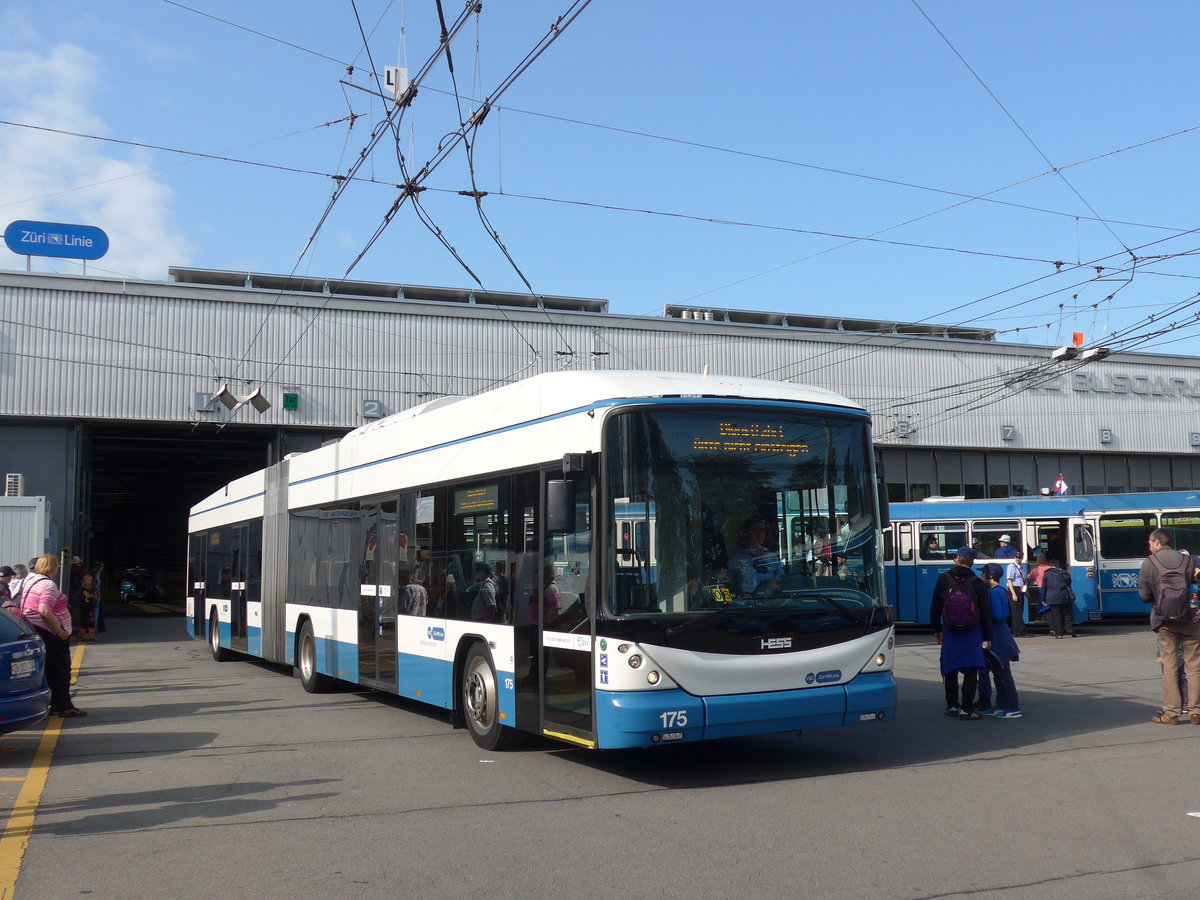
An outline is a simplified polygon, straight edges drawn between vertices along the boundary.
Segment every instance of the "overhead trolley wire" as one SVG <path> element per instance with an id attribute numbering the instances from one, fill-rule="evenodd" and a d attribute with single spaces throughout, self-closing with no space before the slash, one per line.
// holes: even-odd
<path id="1" fill-rule="evenodd" d="M 240 24 L 186 5 L 175 0 L 162 0 L 164 3 L 249 33 L 254 35 L 286 46 L 291 48 L 338 64 L 344 67 L 350 66 L 351 64 L 291 42 L 256 30 Z"/>
<path id="2" fill-rule="evenodd" d="M 440 147 L 438 152 L 411 178 L 407 180 L 384 220 L 348 267 L 343 277 L 347 276 L 383 233 L 392 217 L 407 198 L 416 194 L 421 188 L 421 184 L 471 132 L 477 130 L 485 117 L 490 104 L 497 100 L 578 17 L 592 0 L 576 0 L 565 13 L 558 17 L 546 34 L 500 84 L 478 110 Z M 448 48 L 449 42 L 465 22 L 468 14 L 481 6 L 477 1 L 467 5 L 452 29 L 450 37 L 439 43 L 439 50 L 432 59 L 435 63 L 443 48 Z M 319 309 L 277 365 L 276 370 L 285 362 L 288 356 L 319 316 Z M 410 85 L 406 96 L 411 100 L 416 84 L 416 79 Z M 536 350 L 522 334 L 521 337 L 536 355 Z M 431 63 L 421 70 L 423 74 L 433 67 Z M 392 123 L 391 113 L 384 123 Z M 273 377 L 275 369 L 267 377 Z"/>
<path id="3" fill-rule="evenodd" d="M 367 143 L 349 169 L 347 176 L 338 176 L 334 189 L 317 223 L 293 266 L 293 274 L 309 250 L 333 209 L 352 179 L 364 164 L 395 119 L 399 119 L 415 97 L 418 87 L 433 68 L 442 54 L 469 19 L 470 12 L 479 5 L 478 0 L 472 0 L 464 8 L 451 30 L 425 62 L 416 76 L 412 78 L 406 91 L 388 111 L 384 119 L 375 126 Z M 234 371 L 234 378 L 239 374 L 246 357 L 258 339 L 285 292 L 281 290 L 249 342 L 246 350 Z M 269 376 L 273 376 L 321 313 L 319 308 L 310 321 Z"/>
<path id="4" fill-rule="evenodd" d="M 1060 169 L 1055 166 L 1033 138 L 1017 120 L 949 39 L 933 21 L 916 0 L 911 0 L 913 5 L 964 66 L 1043 160 L 1062 181 L 1108 231 L 1113 238 L 1132 256 L 1132 252 L 1107 221 L 1103 219 Z"/>
<path id="5" fill-rule="evenodd" d="M 1095 268 L 1100 264 L 1115 256 L 1123 256 L 1125 252 L 1116 252 L 1090 261 L 1086 263 L 1068 264 L 1056 268 L 1055 272 L 1033 278 L 1017 285 L 997 291 L 971 301 L 932 314 L 911 324 L 925 324 L 938 317 L 953 312 L 960 313 L 967 308 L 1055 277 L 1066 272 L 1087 268 Z M 885 346 L 875 347 L 866 352 L 872 353 L 926 337 L 928 335 L 890 335 L 896 338 Z M 1200 228 L 1194 228 L 1189 231 L 1148 242 L 1135 249 L 1139 250 L 1159 245 L 1166 241 L 1193 234 L 1200 233 Z M 1088 283 L 1094 279 L 1083 282 L 1079 282 L 1064 289 L 1060 289 L 1018 303 L 1013 308 L 1019 307 L 1057 293 Z M 756 377 L 771 375 L 804 363 L 789 363 L 778 367 L 758 373 Z M 848 346 L 859 346 L 887 333 L 872 333 L 864 336 L 861 340 L 853 342 Z M 979 320 L 980 316 L 975 316 L 969 319 L 964 319 L 955 324 L 944 326 L 949 329 Z M 824 352 L 816 358 L 838 352 L 845 348 L 840 346 Z M 840 362 L 840 361 L 813 369 L 804 370 L 809 374 Z M 994 312 L 983 313 L 984 318 Z M 1122 269 L 1115 269 L 1116 273 Z"/>

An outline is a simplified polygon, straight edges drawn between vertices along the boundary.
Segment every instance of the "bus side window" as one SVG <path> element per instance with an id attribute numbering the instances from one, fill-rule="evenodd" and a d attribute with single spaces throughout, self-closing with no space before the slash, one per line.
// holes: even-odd
<path id="1" fill-rule="evenodd" d="M 1135 559 L 1145 557 L 1147 553 L 1146 544 L 1147 535 L 1156 526 L 1157 518 L 1153 513 L 1120 513 L 1101 516 L 1099 540 L 1101 554 L 1106 559 Z"/>
<path id="2" fill-rule="evenodd" d="M 1161 516 L 1161 527 L 1167 530 L 1172 536 L 1172 546 L 1177 549 L 1185 549 L 1200 548 L 1200 517 L 1194 512 L 1164 512 Z"/>
<path id="3" fill-rule="evenodd" d="M 920 523 L 920 555 L 922 560 L 953 560 L 955 552 L 966 544 L 967 536 L 966 522 L 943 522 L 941 523 Z"/>

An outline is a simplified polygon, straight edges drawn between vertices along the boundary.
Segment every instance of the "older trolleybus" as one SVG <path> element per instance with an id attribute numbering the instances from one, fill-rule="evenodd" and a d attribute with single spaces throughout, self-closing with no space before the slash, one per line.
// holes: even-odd
<path id="1" fill-rule="evenodd" d="M 1073 610 L 1075 623 L 1117 616 L 1148 615 L 1148 606 L 1140 601 L 1137 590 L 1138 571 L 1148 552 L 1148 532 L 1160 526 L 1172 534 L 1174 546 L 1200 554 L 1200 491 L 1164 492 L 968 500 L 960 498 L 929 498 L 919 502 L 890 504 L 891 524 L 885 536 L 885 565 L 887 584 L 898 622 L 928 624 L 933 587 L 938 576 L 953 564 L 954 550 L 969 545 L 981 554 L 976 564 L 1007 561 L 996 557 L 1001 536 L 1007 535 L 1025 553 L 1027 565 L 1042 555 L 1061 561 L 1070 570 L 1076 599 Z M 1035 618 L 1035 600 L 1030 597 L 1026 617 Z"/>
<path id="2" fill-rule="evenodd" d="M 190 513 L 188 625 L 193 637 L 208 642 L 217 661 L 238 654 L 296 666 L 304 688 L 316 692 L 342 680 L 442 707 L 488 750 L 527 732 L 602 750 L 890 720 L 895 716 L 894 626 L 882 589 L 879 504 L 868 413 L 846 399 L 823 390 L 757 380 L 640 372 L 563 372 L 541 375 L 474 397 L 440 399 L 361 427 L 338 442 L 239 479 L 196 505 Z M 837 572 L 817 570 L 782 538 L 783 513 L 843 509 L 849 532 Z M 745 573 L 762 570 L 763 582 L 746 585 Z"/>

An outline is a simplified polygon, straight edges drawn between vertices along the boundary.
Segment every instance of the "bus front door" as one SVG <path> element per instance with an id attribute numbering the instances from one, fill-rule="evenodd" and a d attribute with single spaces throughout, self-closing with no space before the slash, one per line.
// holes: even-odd
<path id="1" fill-rule="evenodd" d="M 573 529 L 561 532 L 544 531 L 541 605 L 538 626 L 542 683 L 542 730 L 546 735 L 585 746 L 595 746 L 595 726 L 593 702 L 594 595 L 590 568 L 592 541 L 590 483 L 586 475 L 565 476 L 574 482 L 575 512 Z"/>

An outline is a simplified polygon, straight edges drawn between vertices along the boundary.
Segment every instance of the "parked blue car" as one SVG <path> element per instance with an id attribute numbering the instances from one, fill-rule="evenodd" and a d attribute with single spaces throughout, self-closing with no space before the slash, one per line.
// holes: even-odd
<path id="1" fill-rule="evenodd" d="M 46 718 L 49 706 L 50 692 L 45 680 L 45 646 L 34 628 L 7 609 L 0 608 L 0 735 L 37 724 Z"/>

